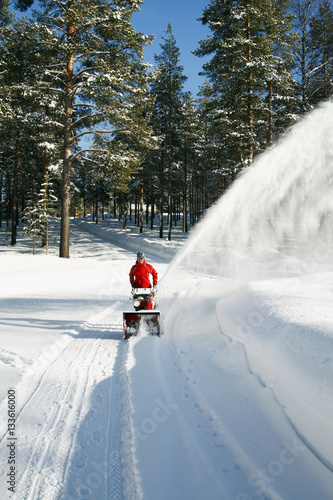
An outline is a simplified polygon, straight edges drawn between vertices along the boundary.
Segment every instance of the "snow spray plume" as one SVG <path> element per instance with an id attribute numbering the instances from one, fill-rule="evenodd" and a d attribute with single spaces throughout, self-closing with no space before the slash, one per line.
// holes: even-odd
<path id="1" fill-rule="evenodd" d="M 333 103 L 329 102 L 309 114 L 290 129 L 277 145 L 271 148 L 261 156 L 236 180 L 232 186 L 208 212 L 206 216 L 198 225 L 182 250 L 175 259 L 169 271 L 175 266 L 201 273 L 237 279 L 243 282 L 253 278 L 281 276 L 287 273 L 298 274 L 302 261 L 310 255 L 318 254 L 332 256 L 331 238 L 333 217 Z"/>

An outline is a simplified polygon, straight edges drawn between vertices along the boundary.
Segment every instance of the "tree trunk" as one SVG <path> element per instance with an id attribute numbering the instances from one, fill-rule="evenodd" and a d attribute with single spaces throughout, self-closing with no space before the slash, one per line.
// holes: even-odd
<path id="1" fill-rule="evenodd" d="M 154 214 L 155 210 L 154 203 L 154 185 L 152 181 L 151 187 L 151 191 L 150 195 L 151 199 L 151 214 L 150 225 L 150 229 L 153 230 L 154 226 Z"/>
<path id="2" fill-rule="evenodd" d="M 153 230 L 154 228 L 155 209 L 155 204 L 153 199 L 152 198 L 151 211 L 151 218 L 150 229 Z"/>
<path id="3" fill-rule="evenodd" d="M 329 78 L 328 75 L 328 59 L 329 61 L 327 50 L 326 39 L 326 35 L 325 37 L 324 51 L 323 60 L 324 80 L 324 97 L 325 101 L 327 99 L 329 94 L 328 87 Z"/>
<path id="4" fill-rule="evenodd" d="M 252 60 L 251 37 L 251 24 L 250 15 L 248 15 L 247 24 L 247 31 L 248 49 L 247 60 L 249 69 L 248 78 L 248 122 L 249 144 L 249 160 L 251 164 L 253 160 L 253 73 L 250 65 Z M 250 6 L 250 4 L 247 5 Z"/>
<path id="5" fill-rule="evenodd" d="M 168 165 L 168 238 L 169 242 L 171 240 L 172 220 L 172 196 L 171 189 L 172 191 L 171 170 L 171 163 L 172 165 L 171 156 L 171 124 L 170 122 L 169 137 L 169 144 Z"/>
<path id="6" fill-rule="evenodd" d="M 6 230 L 9 231 L 10 209 L 11 193 L 11 176 L 8 174 L 7 173 L 6 180 Z"/>
<path id="7" fill-rule="evenodd" d="M 125 204 L 124 216 L 123 229 L 126 230 L 127 228 L 127 221 L 129 206 L 129 202 L 128 195 L 126 195 Z"/>
<path id="8" fill-rule="evenodd" d="M 164 181 L 163 183 L 164 177 L 164 142 L 162 142 L 161 153 L 161 165 L 160 186 L 160 228 L 159 237 L 163 239 L 163 197 Z"/>
<path id="9" fill-rule="evenodd" d="M 183 200 L 183 224 L 182 228 L 183 232 L 187 233 L 188 231 L 187 218 L 187 134 L 185 134 L 185 143 L 184 164 L 184 173 Z"/>
<path id="10" fill-rule="evenodd" d="M 2 202 L 3 184 L 3 174 L 1 171 L 0 176 L 0 229 L 2 226 Z"/>
<path id="11" fill-rule="evenodd" d="M 269 112 L 268 123 L 268 145 L 271 145 L 273 141 L 273 96 L 272 85 L 272 81 L 271 81 L 269 82 L 268 83 L 268 105 L 269 109 L 268 114 Z"/>
<path id="12" fill-rule="evenodd" d="M 67 27 L 67 37 L 69 45 L 67 55 L 66 88 L 65 113 L 64 147 L 64 153 L 62 179 L 62 192 L 61 215 L 60 251 L 59 256 L 63 258 L 69 258 L 69 253 L 70 199 L 71 175 L 72 139 L 73 105 L 73 65 L 74 61 L 73 50 L 70 45 L 74 32 L 74 25 L 70 22 Z M 69 10 L 73 8 L 73 0 L 68 0 L 68 8 Z"/>
<path id="13" fill-rule="evenodd" d="M 19 152 L 19 142 L 20 130 L 21 129 L 17 128 L 15 154 L 14 168 L 13 183 L 12 207 L 12 227 L 11 244 L 13 247 L 16 243 L 17 229 L 18 205 L 18 174 Z"/>
<path id="14" fill-rule="evenodd" d="M 44 189 L 43 198 L 43 206 L 44 214 L 47 214 L 47 198 L 48 180 L 47 171 L 48 157 L 47 153 L 44 153 L 43 172 L 43 185 Z M 42 240 L 42 247 L 46 247 L 46 253 L 48 253 L 48 246 L 47 248 L 48 240 L 48 222 L 46 219 L 45 226 L 43 229 Z"/>
<path id="15" fill-rule="evenodd" d="M 142 233 L 143 231 L 143 178 L 141 178 L 140 187 L 140 228 L 139 232 Z"/>

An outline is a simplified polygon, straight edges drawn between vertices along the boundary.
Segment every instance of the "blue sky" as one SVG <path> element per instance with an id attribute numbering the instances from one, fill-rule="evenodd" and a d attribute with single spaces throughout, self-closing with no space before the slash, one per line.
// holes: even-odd
<path id="1" fill-rule="evenodd" d="M 199 86 L 204 83 L 204 78 L 197 75 L 202 70 L 203 59 L 193 55 L 191 52 L 198 47 L 198 42 L 206 37 L 210 30 L 197 19 L 201 16 L 204 9 L 210 2 L 209 0 L 145 0 L 141 7 L 140 12 L 135 13 L 132 19 L 132 23 L 135 27 L 137 31 L 141 31 L 147 34 L 152 34 L 157 35 L 152 45 L 145 50 L 145 59 L 149 64 L 154 64 L 154 54 L 160 54 L 160 44 L 163 43 L 162 37 L 164 36 L 169 22 L 171 24 L 173 32 L 177 45 L 180 50 L 180 62 L 184 69 L 184 75 L 189 77 L 184 86 L 185 91 L 191 91 L 194 97 L 196 96 Z"/>

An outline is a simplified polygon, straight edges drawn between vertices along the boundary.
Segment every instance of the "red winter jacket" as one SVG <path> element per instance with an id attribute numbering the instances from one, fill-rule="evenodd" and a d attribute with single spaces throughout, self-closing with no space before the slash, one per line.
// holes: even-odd
<path id="1" fill-rule="evenodd" d="M 141 263 L 137 262 L 132 267 L 129 276 L 131 285 L 137 288 L 151 288 L 150 274 L 153 279 L 153 285 L 156 285 L 158 281 L 158 275 L 154 267 L 146 262 Z"/>

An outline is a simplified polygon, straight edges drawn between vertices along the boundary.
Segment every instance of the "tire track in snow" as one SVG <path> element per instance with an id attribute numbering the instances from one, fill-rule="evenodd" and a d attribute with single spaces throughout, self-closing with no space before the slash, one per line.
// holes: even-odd
<path id="1" fill-rule="evenodd" d="M 27 422 L 26 426 L 30 428 L 30 433 L 34 434 L 34 429 L 31 429 L 30 421 L 34 419 L 35 408 L 41 407 L 39 399 L 45 400 L 46 395 L 50 396 L 49 403 L 50 411 L 42 425 L 38 421 L 37 425 L 42 427 L 39 435 L 32 445 L 32 449 L 29 454 L 29 461 L 26 465 L 24 474 L 20 479 L 21 488 L 20 497 L 28 500 L 32 500 L 41 496 L 45 498 L 57 498 L 58 491 L 62 484 L 62 473 L 65 461 L 71 446 L 87 385 L 88 373 L 83 380 L 79 373 L 79 369 L 87 359 L 92 363 L 96 354 L 96 348 L 92 353 L 90 345 L 81 345 L 85 341 L 77 341 L 71 344 L 71 348 L 67 350 L 65 360 L 62 356 L 48 371 L 43 383 L 40 387 L 40 393 L 35 393 L 35 397 L 31 400 L 29 408 L 21 423 Z M 58 394 L 57 388 L 58 382 L 57 374 L 63 370 L 62 366 L 66 367 L 66 381 Z M 66 363 L 68 357 L 75 361 Z"/>
<path id="2" fill-rule="evenodd" d="M 119 343 L 117 356 L 114 366 L 114 372 L 111 384 L 111 392 L 108 428 L 108 441 L 107 445 L 108 453 L 108 457 L 107 461 L 108 465 L 108 479 L 106 500 L 138 499 L 141 498 L 140 485 L 140 480 L 136 472 L 133 453 L 134 443 L 134 437 L 132 433 L 133 426 L 131 420 L 131 413 L 129 381 L 126 368 L 126 362 L 129 350 L 127 341 L 126 343 Z"/>

